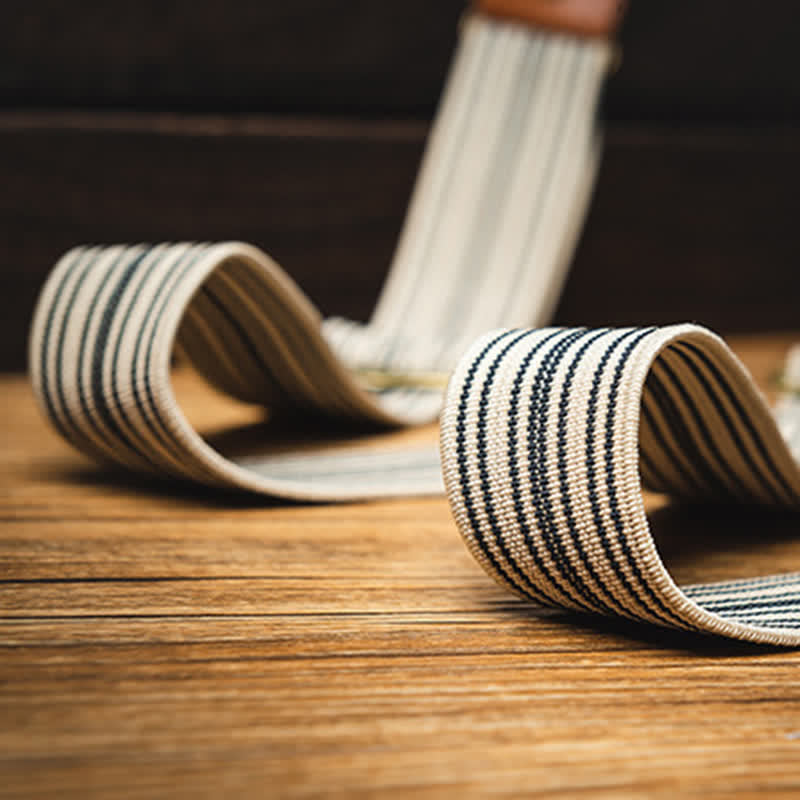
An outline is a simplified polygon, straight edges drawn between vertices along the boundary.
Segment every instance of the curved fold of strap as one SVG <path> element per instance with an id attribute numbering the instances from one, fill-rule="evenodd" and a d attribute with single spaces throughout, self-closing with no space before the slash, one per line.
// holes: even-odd
<path id="1" fill-rule="evenodd" d="M 641 491 L 642 485 L 678 496 L 800 508 L 800 472 L 765 403 L 742 366 L 719 338 L 698 326 L 682 325 L 658 329 L 550 329 L 505 331 L 484 336 L 465 355 L 451 379 L 442 419 L 441 444 L 445 484 L 457 524 L 471 552 L 492 577 L 519 595 L 541 603 L 761 642 L 800 645 L 800 573 L 678 588 L 662 562 L 649 529 Z"/>
<path id="2" fill-rule="evenodd" d="M 502 324 L 543 325 L 554 308 L 586 210 L 600 153 L 595 110 L 610 58 L 609 42 L 552 34 L 478 15 L 468 17 L 428 143 L 386 285 L 369 324 L 322 319 L 291 280 L 262 252 L 241 243 L 88 248 L 71 251 L 61 260 L 42 293 L 32 332 L 30 363 L 35 388 L 45 412 L 68 439 L 90 455 L 146 470 L 302 500 L 348 500 L 391 495 L 440 493 L 442 489 L 437 449 L 277 455 L 243 459 L 217 453 L 193 431 L 176 404 L 169 378 L 169 360 L 174 345 L 181 347 L 210 382 L 241 399 L 312 414 L 352 418 L 371 425 L 415 424 L 436 419 L 448 373 L 476 335 Z"/>
<path id="3" fill-rule="evenodd" d="M 177 344 L 211 383 L 237 398 L 278 409 L 359 420 L 372 426 L 409 424 L 436 419 L 442 392 L 425 388 L 367 391 L 324 341 L 319 313 L 285 273 L 266 254 L 244 243 L 213 244 L 187 244 L 73 249 L 61 259 L 42 290 L 33 321 L 29 358 L 32 382 L 43 411 L 67 440 L 90 456 L 129 467 L 218 486 L 241 488 L 299 500 L 342 500 L 400 494 L 422 494 L 441 491 L 436 450 L 304 454 L 302 458 L 280 455 L 254 460 L 233 460 L 216 451 L 192 428 L 176 402 L 170 379 L 170 359 Z"/>

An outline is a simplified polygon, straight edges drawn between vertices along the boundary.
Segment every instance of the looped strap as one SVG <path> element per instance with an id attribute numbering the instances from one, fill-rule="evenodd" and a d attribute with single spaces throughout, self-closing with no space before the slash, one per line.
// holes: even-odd
<path id="1" fill-rule="evenodd" d="M 494 333 L 480 339 L 462 359 L 450 383 L 441 424 L 441 445 L 445 484 L 457 524 L 471 552 L 491 576 L 517 594 L 541 603 L 773 644 L 800 645 L 800 573 L 679 588 L 668 573 L 656 549 L 645 513 L 641 486 L 681 497 L 794 508 L 800 507 L 800 470 L 757 389 L 737 359 L 719 338 L 697 325 L 681 325 L 657 329 L 545 329 Z"/>

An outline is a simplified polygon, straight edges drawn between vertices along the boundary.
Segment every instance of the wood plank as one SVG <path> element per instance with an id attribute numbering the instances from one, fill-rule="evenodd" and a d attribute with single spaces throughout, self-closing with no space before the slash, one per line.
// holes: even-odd
<path id="1" fill-rule="evenodd" d="M 0 797 L 214 797 L 382 797 L 589 796 L 602 798 L 795 796 L 800 789 L 800 652 L 752 646 L 552 610 L 521 602 L 487 578 L 461 544 L 444 499 L 301 507 L 147 481 L 96 467 L 68 449 L 41 420 L 23 377 L 0 378 L 5 411 L 0 421 L 0 698 Z M 652 495 L 647 502 L 679 578 L 798 568 L 800 558 L 795 519 L 752 512 L 673 508 Z M 252 422 L 255 411 L 206 390 L 192 374 L 175 375 L 180 395 L 197 425 L 210 430 Z M 734 346 L 765 387 L 794 336 L 736 338 Z M 702 538 L 718 546 L 705 554 L 697 543 Z"/>
<path id="2" fill-rule="evenodd" d="M 162 114 L 0 112 L 0 230 L 0 370 L 23 367 L 28 324 L 38 290 L 58 257 L 70 247 L 89 242 L 119 242 L 239 239 L 255 243 L 276 258 L 323 311 L 364 320 L 370 313 L 387 270 L 423 146 L 425 122 L 324 120 L 256 116 L 186 116 Z M 606 152 L 591 213 L 555 320 L 564 324 L 644 324 L 696 320 L 724 332 L 794 329 L 800 285 L 796 246 L 795 195 L 800 179 L 800 145 L 795 129 L 677 128 L 622 123 L 609 128 Z"/>
<path id="3" fill-rule="evenodd" d="M 141 0 L 135 4 L 83 0 L 79 14 L 55 0 L 3 0 L 4 24 L 0 30 L 0 101 L 5 107 L 96 108 L 313 113 L 428 117 L 434 107 L 456 37 L 458 21 L 467 4 L 464 0 L 410 0 L 397 4 L 296 0 L 292 4 L 254 3 L 243 0 L 173 0 L 168 7 L 156 0 Z M 608 111 L 614 120 L 797 121 L 800 108 L 800 82 L 795 65 L 795 44 L 800 35 L 800 21 L 793 0 L 771 0 L 768 13 L 756 14 L 748 0 L 674 0 L 668 3 L 632 3 L 620 37 L 624 58 L 608 93 Z"/>

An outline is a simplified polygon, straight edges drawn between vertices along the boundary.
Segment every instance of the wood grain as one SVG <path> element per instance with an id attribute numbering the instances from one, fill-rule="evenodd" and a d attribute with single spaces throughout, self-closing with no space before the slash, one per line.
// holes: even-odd
<path id="1" fill-rule="evenodd" d="M 24 377 L 2 378 L 0 490 L 0 795 L 7 797 L 359 797 L 549 796 L 636 797 L 791 797 L 800 789 L 800 653 L 737 644 L 562 613 L 520 602 L 488 579 L 462 546 L 444 499 L 308 507 L 265 503 L 262 499 L 156 482 L 96 467 L 63 444 L 40 419 Z M 796 569 L 800 561 L 795 519 L 754 512 L 676 508 L 650 495 L 653 524 L 677 579 L 690 580 Z M 176 386 L 189 416 L 204 431 L 251 423 L 259 413 L 208 392 L 192 374 L 179 373 Z M 775 371 L 792 335 L 739 338 L 734 345 L 762 383 Z"/>

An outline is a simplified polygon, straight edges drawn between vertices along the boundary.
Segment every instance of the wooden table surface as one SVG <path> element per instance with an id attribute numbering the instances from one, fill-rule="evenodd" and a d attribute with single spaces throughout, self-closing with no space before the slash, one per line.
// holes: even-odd
<path id="1" fill-rule="evenodd" d="M 0 505 L 0 795 L 19 797 L 285 797 L 393 797 L 532 796 L 651 797 L 797 796 L 800 791 L 800 653 L 696 637 L 538 608 L 517 600 L 487 578 L 462 545 L 444 498 L 305 507 L 145 480 L 99 468 L 67 448 L 42 421 L 23 376 L 2 378 Z M 755 511 L 672 507 L 652 496 L 653 524 L 668 562 L 679 581 L 799 569 L 800 549 L 794 518 Z M 190 417 L 207 430 L 252 421 L 255 412 L 209 395 L 190 375 L 178 375 L 178 387 Z M 761 381 L 779 367 L 791 335 L 735 339 L 733 344 Z"/>

